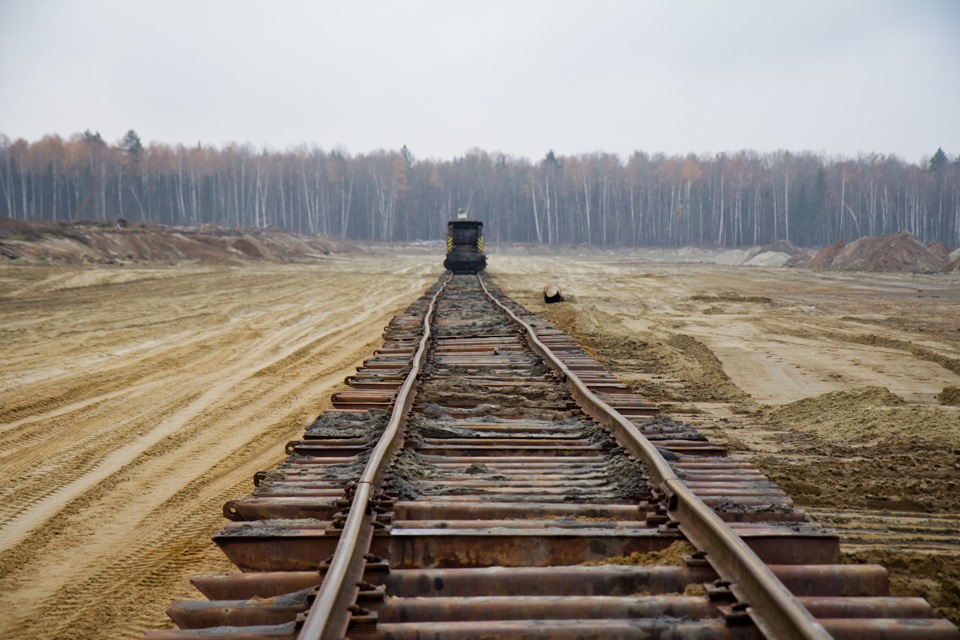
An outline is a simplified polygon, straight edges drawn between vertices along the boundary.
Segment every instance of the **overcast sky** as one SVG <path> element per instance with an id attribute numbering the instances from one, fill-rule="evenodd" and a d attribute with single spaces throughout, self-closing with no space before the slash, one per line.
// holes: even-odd
<path id="1" fill-rule="evenodd" d="M 559 154 L 606 151 L 627 156 L 633 150 L 679 154 L 740 150 L 807 150 L 850 156 L 877 151 L 917 163 L 941 146 L 953 157 L 960 153 L 960 0 L 838 0 L 410 1 L 0 0 L 0 134 L 34 141 L 51 132 L 66 137 L 90 128 L 112 143 L 133 128 L 145 142 L 222 145 L 233 141 L 281 150 L 303 143 L 329 149 L 340 145 L 352 153 L 407 146 L 417 158 L 451 159 L 474 147 L 538 160 L 551 148 Z"/>

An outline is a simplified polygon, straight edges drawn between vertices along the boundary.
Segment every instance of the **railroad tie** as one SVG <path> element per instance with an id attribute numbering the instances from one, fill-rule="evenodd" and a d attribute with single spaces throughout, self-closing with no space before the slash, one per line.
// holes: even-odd
<path id="1" fill-rule="evenodd" d="M 213 539 L 241 572 L 195 577 L 192 582 L 209 600 L 173 604 L 167 612 L 180 629 L 148 632 L 148 638 L 387 638 L 958 638 L 956 626 L 936 618 L 922 598 L 890 598 L 887 571 L 880 566 L 840 564 L 838 535 L 808 520 L 776 484 L 687 425 L 668 417 L 602 367 L 570 337 L 504 296 L 485 275 L 447 275 L 386 327 L 383 347 L 346 380 L 349 389 L 334 395 L 333 406 L 286 447 L 287 458 L 278 468 L 258 474 L 251 494 L 223 506 L 228 523 Z"/>

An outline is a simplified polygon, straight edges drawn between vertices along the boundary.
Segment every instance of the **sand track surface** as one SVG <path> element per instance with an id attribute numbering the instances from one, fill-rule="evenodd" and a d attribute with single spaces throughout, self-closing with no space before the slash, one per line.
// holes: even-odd
<path id="1" fill-rule="evenodd" d="M 676 417 L 695 424 L 708 436 L 762 469 L 813 516 L 838 529 L 849 560 L 884 563 L 889 569 L 895 595 L 924 595 L 939 614 L 960 623 L 960 411 L 960 279 L 957 275 L 879 274 L 654 262 L 623 256 L 492 257 L 488 268 L 509 295 L 573 335 L 612 370 Z M 568 301 L 546 306 L 540 293 L 547 282 L 560 285 Z"/>
<path id="2" fill-rule="evenodd" d="M 273 467 L 283 456 L 283 446 L 320 412 L 346 376 L 380 344 L 382 327 L 440 276 L 439 260 L 351 255 L 295 265 L 66 267 L 0 266 L 0 638 L 137 638 L 147 629 L 170 626 L 163 612 L 172 598 L 196 595 L 188 581 L 190 574 L 231 568 L 209 538 L 223 522 L 220 512 L 223 502 L 250 493 L 252 473 Z"/>
<path id="3" fill-rule="evenodd" d="M 383 326 L 439 277 L 441 259 L 433 254 L 405 254 L 331 256 L 309 264 L 65 266 L 0 265 L 0 638 L 138 638 L 146 629 L 171 627 L 163 612 L 171 599 L 198 597 L 187 579 L 194 573 L 233 570 L 209 538 L 222 525 L 221 504 L 249 493 L 254 472 L 274 467 L 283 457 L 283 446 L 323 409 L 344 378 L 379 345 Z M 847 273 L 653 262 L 634 254 L 491 256 L 489 271 L 509 295 L 572 334 L 615 373 L 664 407 L 669 415 L 697 424 L 707 435 L 762 468 L 814 517 L 840 529 L 849 559 L 882 562 L 891 568 L 895 593 L 926 596 L 939 613 L 960 622 L 960 357 L 960 276 Z M 549 281 L 561 285 L 568 302 L 545 306 L 541 291 Z"/>

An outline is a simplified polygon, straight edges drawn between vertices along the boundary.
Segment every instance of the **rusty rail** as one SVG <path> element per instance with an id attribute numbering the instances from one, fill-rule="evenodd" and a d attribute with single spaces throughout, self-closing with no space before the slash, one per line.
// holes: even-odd
<path id="1" fill-rule="evenodd" d="M 700 549 L 707 553 L 706 559 L 722 578 L 730 583 L 730 589 L 742 603 L 749 604 L 747 612 L 761 631 L 769 638 L 804 640 L 829 640 L 831 636 L 776 577 L 762 560 L 708 507 L 681 481 L 657 449 L 630 421 L 591 391 L 576 374 L 541 341 L 532 327 L 489 292 L 484 277 L 479 277 L 485 295 L 523 328 L 531 347 L 565 378 L 573 395 L 589 415 L 599 422 L 614 429 L 627 449 L 646 462 L 652 481 L 657 484 L 667 499 L 671 514 L 679 523 L 680 530 Z"/>
<path id="2" fill-rule="evenodd" d="M 167 612 L 181 630 L 149 632 L 151 640 L 201 640 L 212 635 L 242 639 L 376 639 L 523 637 L 634 637 L 639 633 L 668 632 L 673 637 L 741 639 L 772 638 L 958 638 L 956 627 L 932 618 L 930 605 L 917 598 L 888 598 L 887 572 L 880 566 L 840 565 L 838 536 L 806 520 L 780 488 L 747 463 L 732 459 L 688 425 L 672 420 L 589 357 L 569 335 L 541 321 L 480 278 L 444 278 L 387 326 L 384 345 L 346 381 L 351 389 L 333 395 L 333 406 L 285 448 L 290 456 L 274 470 L 257 473 L 253 495 L 226 503 L 224 513 L 232 522 L 213 538 L 242 572 L 192 578 L 209 601 L 174 603 Z M 581 566 L 668 548 L 685 537 L 700 550 L 683 547 L 682 566 Z"/>
<path id="3" fill-rule="evenodd" d="M 355 587 L 345 588 L 350 578 L 354 583 L 359 579 L 363 569 L 362 562 L 366 550 L 360 542 L 365 539 L 368 547 L 371 532 L 371 504 L 376 481 L 382 475 L 391 452 L 397 445 L 397 438 L 402 420 L 409 410 L 414 394 L 417 378 L 426 356 L 431 333 L 430 326 L 438 298 L 443 292 L 449 279 L 449 275 L 434 296 L 424 316 L 423 333 L 413 359 L 411 369 L 398 392 L 387 427 L 374 449 L 355 488 L 347 519 L 325 577 L 298 637 L 299 640 L 335 640 L 343 637 L 349 622 L 348 606 L 352 605 L 357 591 Z"/>

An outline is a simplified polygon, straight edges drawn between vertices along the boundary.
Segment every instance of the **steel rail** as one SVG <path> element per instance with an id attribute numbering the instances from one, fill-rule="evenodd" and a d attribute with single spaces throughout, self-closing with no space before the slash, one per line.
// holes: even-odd
<path id="1" fill-rule="evenodd" d="M 729 589 L 747 608 L 747 613 L 766 637 L 781 640 L 828 640 L 832 637 L 801 604 L 746 543 L 684 484 L 652 443 L 625 417 L 591 391 L 538 337 L 534 329 L 489 292 L 483 277 L 479 277 L 484 294 L 524 329 L 531 347 L 564 377 L 574 397 L 593 418 L 610 427 L 620 435 L 624 446 L 647 464 L 651 478 L 667 501 L 668 509 L 681 530 L 693 544 L 706 553 L 706 559 L 722 579 L 730 583 Z"/>
<path id="2" fill-rule="evenodd" d="M 400 430 L 400 426 L 412 403 L 418 375 L 425 359 L 431 332 L 430 327 L 437 300 L 450 280 L 449 274 L 432 299 L 424 315 L 423 334 L 411 363 L 411 369 L 399 390 L 387 425 L 372 453 L 355 488 L 349 511 L 336 548 L 316 597 L 298 636 L 298 640 L 338 640 L 344 637 L 350 618 L 348 607 L 353 606 L 358 587 L 345 588 L 351 578 L 356 584 L 363 570 L 362 559 L 369 547 L 369 540 L 372 533 L 372 501 L 376 483 L 384 471 L 390 454 L 399 444 L 396 440 Z M 366 537 L 367 545 L 360 546 L 361 537 Z"/>

